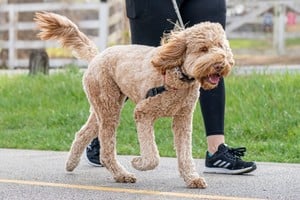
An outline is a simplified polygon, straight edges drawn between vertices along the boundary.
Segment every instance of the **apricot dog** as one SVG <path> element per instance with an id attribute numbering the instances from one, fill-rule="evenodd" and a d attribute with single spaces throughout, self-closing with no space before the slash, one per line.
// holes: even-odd
<path id="1" fill-rule="evenodd" d="M 121 109 L 127 97 L 136 104 L 134 115 L 140 147 L 141 156 L 133 159 L 132 164 L 135 169 L 142 170 L 152 170 L 159 164 L 159 154 L 155 140 L 153 124 L 155 120 L 161 117 L 171 117 L 174 136 L 174 143 L 177 155 L 179 172 L 189 188 L 205 188 L 207 185 L 204 179 L 200 177 L 196 171 L 191 151 L 192 118 L 196 102 L 199 96 L 199 88 L 211 89 L 217 86 L 221 77 L 228 75 L 234 63 L 233 56 L 221 24 L 206 22 L 198 24 L 180 31 L 171 32 L 166 40 L 160 47 L 154 47 L 139 45 L 123 45 L 110 47 L 99 54 L 95 44 L 82 33 L 74 23 L 65 17 L 52 13 L 40 12 L 35 15 L 35 20 L 40 30 L 39 37 L 43 40 L 53 39 L 61 42 L 62 46 L 70 48 L 77 58 L 87 61 L 89 65 L 83 76 L 83 86 L 90 105 L 90 115 L 87 121 L 77 133 L 73 142 L 66 165 L 67 172 L 75 169 L 85 148 L 92 139 L 98 136 L 100 141 L 101 149 L 101 161 L 112 174 L 117 182 L 136 183 L 136 177 L 121 165 L 116 158 L 116 131 L 119 121 Z"/>

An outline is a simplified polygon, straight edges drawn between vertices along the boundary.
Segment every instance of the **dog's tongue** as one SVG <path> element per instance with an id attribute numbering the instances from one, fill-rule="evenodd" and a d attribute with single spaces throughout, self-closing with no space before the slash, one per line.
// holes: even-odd
<path id="1" fill-rule="evenodd" d="M 217 84 L 219 82 L 220 78 L 220 76 L 216 74 L 212 74 L 214 75 L 211 75 L 208 77 L 210 82 L 213 84 Z"/>

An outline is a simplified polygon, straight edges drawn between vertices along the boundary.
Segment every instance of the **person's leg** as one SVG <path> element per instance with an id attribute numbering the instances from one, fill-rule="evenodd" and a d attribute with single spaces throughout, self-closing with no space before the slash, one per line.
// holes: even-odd
<path id="1" fill-rule="evenodd" d="M 218 149 L 219 145 L 220 145 L 224 143 L 225 143 L 225 138 L 224 134 L 213 134 L 215 135 L 210 135 L 206 137 L 207 141 L 207 145 L 208 145 L 207 149 L 209 153 L 214 154 Z"/>
<path id="2" fill-rule="evenodd" d="M 202 114 L 206 131 L 207 139 L 208 151 L 212 154 L 216 152 L 220 144 L 225 143 L 224 130 L 224 121 L 225 99 L 225 91 L 224 80 L 222 79 L 219 84 L 217 88 L 210 90 L 203 90 L 201 87 L 199 102 L 200 102 Z M 225 0 L 204 0 L 200 1 L 194 0 L 184 1 L 184 2 L 180 8 L 184 22 L 187 26 L 191 26 L 198 23 L 206 21 L 215 22 L 220 23 L 225 30 L 226 16 L 226 7 Z"/>
<path id="3" fill-rule="evenodd" d="M 174 26 L 171 22 L 175 23 L 176 19 L 176 14 L 172 5 L 172 0 L 166 0 L 163 1 L 159 0 L 148 0 L 144 1 L 136 0 L 126 0 L 126 13 L 130 23 L 131 41 L 132 44 L 137 44 L 153 46 L 159 46 L 162 37 L 164 32 L 172 30 Z"/>
<path id="4" fill-rule="evenodd" d="M 200 96 L 199 98 L 202 114 L 205 127 L 207 139 L 208 151 L 209 153 L 214 154 L 217 150 L 219 145 L 225 142 L 224 132 L 225 98 L 225 88 L 224 81 L 222 78 L 218 86 L 212 90 L 208 90 L 200 89 Z"/>
<path id="5" fill-rule="evenodd" d="M 218 85 L 215 89 L 209 90 L 200 89 L 200 95 L 199 99 L 204 123 L 206 132 L 208 150 L 206 154 L 206 165 L 205 172 L 236 174 L 251 172 L 256 169 L 255 163 L 242 161 L 240 157 L 244 155 L 246 148 L 239 148 L 235 149 L 225 146 L 224 128 L 225 94 L 225 88 L 224 81 L 222 78 Z M 180 8 L 183 20 L 188 27 L 201 22 L 207 21 L 220 23 L 225 30 L 226 16 L 226 4 L 225 0 L 190 0 L 188 1 L 184 1 Z"/>

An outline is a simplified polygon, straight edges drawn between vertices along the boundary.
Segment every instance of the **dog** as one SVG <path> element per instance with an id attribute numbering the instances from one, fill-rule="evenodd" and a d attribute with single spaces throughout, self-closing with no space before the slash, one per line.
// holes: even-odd
<path id="1" fill-rule="evenodd" d="M 44 40 L 54 39 L 59 41 L 61 45 L 72 50 L 77 58 L 87 61 L 89 65 L 83 76 L 83 87 L 90 105 L 90 114 L 87 121 L 77 133 L 71 147 L 66 164 L 66 171 L 73 171 L 79 163 L 82 153 L 91 140 L 98 136 L 101 148 L 100 152 L 101 161 L 113 176 L 116 182 L 129 183 L 137 182 L 134 174 L 128 172 L 118 161 L 116 157 L 116 130 L 119 122 L 120 112 L 127 97 L 136 104 L 134 115 L 140 147 L 140 156 L 133 159 L 131 163 L 135 169 L 144 171 L 153 169 L 158 166 L 160 157 L 155 140 L 153 124 L 155 120 L 161 117 L 171 117 L 174 137 L 174 143 L 178 160 L 178 166 L 180 174 L 189 188 L 207 188 L 206 182 L 196 171 L 192 153 L 191 141 L 192 137 L 192 117 L 199 94 L 199 88 L 212 89 L 218 85 L 219 80 L 229 74 L 234 64 L 233 55 L 224 31 L 221 25 L 217 23 L 204 22 L 180 31 L 172 31 L 164 42 L 158 47 L 153 47 L 141 45 L 122 45 L 110 47 L 99 53 L 95 44 L 84 34 L 78 28 L 72 21 L 65 17 L 54 13 L 44 12 L 37 12 L 34 19 L 40 31 L 37 36 Z"/>

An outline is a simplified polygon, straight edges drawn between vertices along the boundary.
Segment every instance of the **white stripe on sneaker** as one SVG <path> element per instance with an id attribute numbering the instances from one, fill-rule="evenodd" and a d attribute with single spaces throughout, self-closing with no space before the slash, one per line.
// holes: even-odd
<path id="1" fill-rule="evenodd" d="M 228 163 L 223 167 L 226 168 L 232 163 Z"/>
<path id="2" fill-rule="evenodd" d="M 215 162 L 214 161 L 213 165 L 216 166 L 221 162 L 223 161 L 221 160 L 219 160 Z"/>
<path id="3" fill-rule="evenodd" d="M 226 161 L 219 160 L 215 162 L 214 161 L 213 166 L 214 166 L 227 168 L 230 164 L 230 163 Z"/>
<path id="4" fill-rule="evenodd" d="M 226 164 L 227 164 L 227 161 L 224 161 L 217 166 L 222 167 Z"/>

